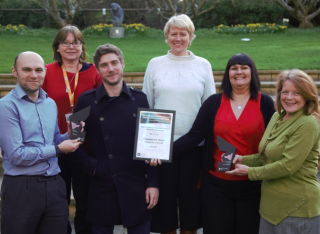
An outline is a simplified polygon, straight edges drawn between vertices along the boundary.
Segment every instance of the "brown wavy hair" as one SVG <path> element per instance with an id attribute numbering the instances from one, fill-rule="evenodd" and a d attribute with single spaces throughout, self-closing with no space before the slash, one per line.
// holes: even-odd
<path id="1" fill-rule="evenodd" d="M 292 82 L 298 90 L 306 102 L 304 108 L 303 106 L 303 111 L 305 115 L 313 115 L 317 120 L 320 126 L 320 112 L 318 98 L 318 91 L 316 86 L 312 78 L 305 72 L 298 69 L 293 69 L 289 70 L 282 71 L 279 75 L 277 79 L 277 85 L 276 89 L 277 91 L 276 104 L 276 108 L 279 114 L 280 114 L 283 109 L 280 98 L 281 98 L 281 91 L 283 87 L 283 83 L 288 80 Z"/>
<path id="2" fill-rule="evenodd" d="M 116 46 L 108 43 L 104 45 L 100 45 L 96 50 L 93 56 L 93 60 L 96 67 L 99 71 L 99 63 L 101 59 L 102 56 L 106 54 L 112 53 L 116 54 L 118 58 L 121 63 L 125 63 L 124 62 L 123 54 L 122 51 Z"/>
<path id="3" fill-rule="evenodd" d="M 84 39 L 80 31 L 76 26 L 68 25 L 64 27 L 60 29 L 60 30 L 56 36 L 52 44 L 52 48 L 54 53 L 53 60 L 57 62 L 62 63 L 62 58 L 59 52 L 57 52 L 60 42 L 65 41 L 68 35 L 68 33 L 72 33 L 74 36 L 75 40 L 81 41 L 82 43 L 82 52 L 80 56 L 79 61 L 80 63 L 87 62 L 87 57 L 86 48 L 84 44 Z"/>

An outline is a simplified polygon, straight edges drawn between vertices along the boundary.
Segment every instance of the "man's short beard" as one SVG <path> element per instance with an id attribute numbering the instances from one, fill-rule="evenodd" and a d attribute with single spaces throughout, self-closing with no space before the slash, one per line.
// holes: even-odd
<path id="1" fill-rule="evenodd" d="M 105 84 L 106 82 L 107 85 L 114 86 L 115 86 L 119 84 L 122 80 L 122 78 L 115 82 L 110 82 L 106 79 L 102 78 Z"/>
<path id="2" fill-rule="evenodd" d="M 18 80 L 19 87 L 20 86 L 26 93 L 30 94 L 35 93 L 39 91 L 43 83 L 39 85 L 41 86 L 38 87 L 38 89 L 31 89 L 25 84 L 20 84 Z M 21 79 L 20 78 L 17 70 L 16 69 L 17 76 L 18 74 L 17 80 Z"/>

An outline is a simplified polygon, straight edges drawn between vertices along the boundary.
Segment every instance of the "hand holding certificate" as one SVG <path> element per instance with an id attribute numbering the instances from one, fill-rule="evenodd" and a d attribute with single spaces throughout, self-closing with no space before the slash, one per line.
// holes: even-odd
<path id="1" fill-rule="evenodd" d="M 175 111 L 161 110 L 153 110 L 142 108 L 138 108 L 135 142 L 134 155 L 133 159 L 140 160 L 153 159 L 153 163 L 155 158 L 163 162 L 172 162 L 172 150 L 174 129 Z"/>

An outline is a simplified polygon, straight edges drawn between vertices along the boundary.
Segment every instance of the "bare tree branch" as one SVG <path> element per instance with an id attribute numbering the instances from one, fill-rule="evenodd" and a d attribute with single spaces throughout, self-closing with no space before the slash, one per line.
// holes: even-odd
<path id="1" fill-rule="evenodd" d="M 159 5 L 158 1 L 154 0 L 151 0 L 152 3 L 154 7 L 156 12 L 159 14 L 160 14 L 160 15 L 163 19 L 168 20 L 169 18 L 170 17 L 166 17 L 162 12 L 164 11 L 161 10 L 161 6 Z"/>
<path id="2" fill-rule="evenodd" d="M 300 10 L 304 15 L 308 14 L 308 11 L 307 13 L 304 5 L 303 5 L 301 1 L 303 0 L 292 0 L 293 3 L 295 7 L 296 12 L 298 10 Z"/>
<path id="3" fill-rule="evenodd" d="M 309 20 L 311 20 L 320 14 L 320 6 L 317 10 L 308 16 Z"/>
<path id="4" fill-rule="evenodd" d="M 319 0 L 310 0 L 310 2 L 307 6 L 307 12 L 309 12 L 315 7 L 316 7 L 317 2 L 319 2 Z M 308 2 L 306 1 L 302 4 L 304 5 Z"/>
<path id="5" fill-rule="evenodd" d="M 285 0 L 276 0 L 279 4 L 287 10 L 287 11 L 291 12 L 295 11 L 293 10 L 295 9 L 289 6 L 287 1 Z"/>
<path id="6" fill-rule="evenodd" d="M 218 3 L 222 2 L 224 0 L 218 0 L 208 8 L 202 11 L 201 10 L 206 4 L 208 0 L 182 0 L 183 5 L 181 13 L 183 13 L 189 15 L 191 19 L 193 19 L 197 17 L 214 9 Z M 165 5 L 161 4 L 161 1 L 158 0 L 150 0 L 148 1 L 152 3 L 152 5 L 156 12 L 158 12 L 164 19 L 168 19 L 169 17 L 177 14 L 177 6 L 179 2 L 180 1 L 174 0 L 165 0 L 165 1 Z M 163 10 L 166 8 L 169 12 Z M 169 13 L 168 17 L 166 17 L 167 13 Z M 160 13 L 158 9 L 162 9 L 160 11 Z M 163 3 L 164 1 L 164 0 L 162 0 Z"/>
<path id="7" fill-rule="evenodd" d="M 166 2 L 169 7 L 171 11 L 171 15 L 175 15 L 176 14 L 176 10 L 171 1 L 172 0 L 166 0 Z"/>
<path id="8" fill-rule="evenodd" d="M 75 13 L 79 10 L 80 6 L 85 2 L 90 1 L 88 0 L 37 0 L 30 0 L 29 3 L 33 2 L 38 4 L 43 7 L 46 11 L 54 20 L 60 27 L 62 27 L 69 24 L 72 24 L 74 17 Z M 65 18 L 61 18 L 60 12 L 62 12 L 65 14 Z M 58 6 L 57 2 L 61 4 Z M 63 7 L 60 6 L 62 5 Z"/>
<path id="9" fill-rule="evenodd" d="M 183 0 L 184 3 L 183 8 L 181 12 L 183 14 L 186 12 L 188 4 L 189 4 L 188 0 Z"/>
<path id="10" fill-rule="evenodd" d="M 203 6 L 206 2 L 208 0 L 202 0 L 199 5 L 197 11 L 198 13 L 199 11 Z"/>
<path id="11" fill-rule="evenodd" d="M 314 9 L 317 7 L 317 3 L 320 2 L 319 0 L 291 0 L 293 7 L 290 6 L 288 0 L 275 0 L 277 3 L 283 7 L 296 18 L 299 22 L 299 26 L 303 28 L 309 28 L 313 27 L 311 20 L 320 14 L 320 7 L 317 8 L 319 9 Z"/>
<path id="12" fill-rule="evenodd" d="M 215 4 L 214 4 L 210 7 L 205 10 L 201 11 L 202 12 L 197 13 L 196 17 L 197 17 L 208 12 L 212 10 L 216 7 L 216 5 L 223 1 L 224 0 L 217 0 Z"/>
<path id="13" fill-rule="evenodd" d="M 196 15 L 197 14 L 195 5 L 195 1 L 194 0 L 190 0 L 190 7 L 192 11 L 193 15 L 189 18 L 193 19 Z"/>

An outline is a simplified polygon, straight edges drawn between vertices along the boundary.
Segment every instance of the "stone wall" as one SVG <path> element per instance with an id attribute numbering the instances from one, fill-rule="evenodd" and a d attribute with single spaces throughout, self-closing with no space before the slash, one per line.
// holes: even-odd
<path id="1" fill-rule="evenodd" d="M 282 71 L 278 70 L 261 70 L 258 71 L 261 82 L 261 92 L 268 94 L 275 97 L 276 91 L 276 81 L 278 74 Z M 0 98 L 4 97 L 8 92 L 14 88 L 17 82 L 15 77 L 11 74 L 0 74 Z M 145 72 L 126 72 L 123 77 L 124 81 L 130 86 L 142 89 L 142 86 Z M 305 70 L 305 72 L 309 74 L 314 80 L 317 86 L 320 94 L 320 70 Z M 220 88 L 222 79 L 223 79 L 224 71 L 213 71 L 215 81 L 217 90 L 221 89 Z"/>
<path id="2" fill-rule="evenodd" d="M 259 70 L 258 73 L 259 73 L 259 77 L 261 81 L 276 81 L 277 77 L 281 71 L 282 70 Z M 128 83 L 143 83 L 144 74 L 146 74 L 143 72 L 126 72 L 128 73 L 124 73 L 124 81 Z M 311 76 L 314 80 L 315 81 L 320 81 L 320 70 L 305 70 L 305 72 Z M 224 71 L 213 71 L 215 81 L 221 82 L 224 74 Z"/>

